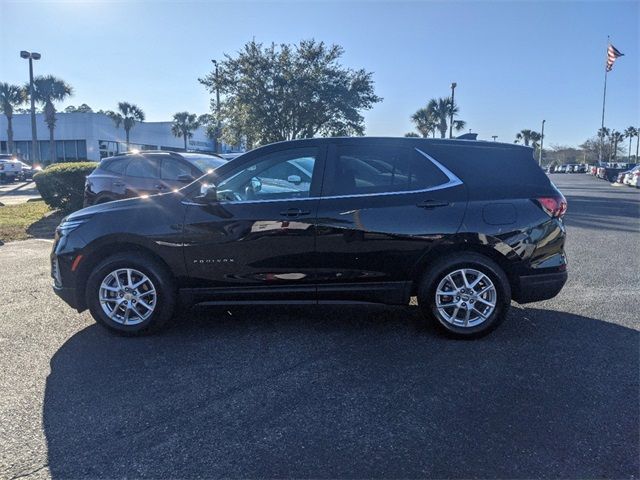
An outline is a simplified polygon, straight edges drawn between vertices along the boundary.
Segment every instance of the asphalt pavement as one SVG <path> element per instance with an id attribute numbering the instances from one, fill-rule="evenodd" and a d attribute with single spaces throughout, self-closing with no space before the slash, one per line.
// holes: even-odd
<path id="1" fill-rule="evenodd" d="M 22 181 L 20 182 L 16 182 L 0 184 L 0 206 L 7 205 L 14 205 L 40 199 L 40 194 L 34 181 Z"/>
<path id="2" fill-rule="evenodd" d="M 423 326 L 416 307 L 351 306 L 197 308 L 184 313 L 166 332 L 147 338 L 120 338 L 95 325 L 87 313 L 77 314 L 52 294 L 48 267 L 49 241 L 33 240 L 0 245 L 0 478 L 241 477 L 387 478 L 410 477 L 467 478 L 639 478 L 640 252 L 640 190 L 615 186 L 586 175 L 551 175 L 567 198 L 569 282 L 556 299 L 524 306 L 513 305 L 507 321 L 490 336 L 474 341 L 454 341 Z"/>

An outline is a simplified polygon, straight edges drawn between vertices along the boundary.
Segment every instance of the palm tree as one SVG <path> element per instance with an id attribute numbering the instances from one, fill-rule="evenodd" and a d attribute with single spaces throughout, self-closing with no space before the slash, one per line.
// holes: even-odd
<path id="1" fill-rule="evenodd" d="M 425 107 L 416 111 L 411 117 L 412 122 L 416 124 L 416 128 L 421 135 L 426 139 L 432 133 L 435 137 L 435 132 L 437 128 L 437 123 L 438 121 L 431 111 Z"/>
<path id="2" fill-rule="evenodd" d="M 194 135 L 191 133 L 199 127 L 199 123 L 197 115 L 185 111 L 174 114 L 173 119 L 173 123 L 171 129 L 172 134 L 177 137 L 182 137 L 184 140 L 184 149 L 187 150 L 187 138 L 190 138 Z"/>
<path id="3" fill-rule="evenodd" d="M 49 141 L 50 163 L 54 163 L 56 159 L 56 151 L 54 139 L 54 132 L 56 120 L 56 110 L 53 102 L 58 102 L 63 101 L 73 94 L 73 88 L 61 79 L 51 75 L 39 76 L 34 79 L 34 100 L 43 105 L 43 110 L 46 123 L 49 129 Z"/>
<path id="4" fill-rule="evenodd" d="M 616 130 L 611 130 L 609 138 L 610 142 L 613 146 L 610 152 L 610 159 L 615 161 L 617 154 L 618 143 L 624 139 L 624 135 L 620 132 Z"/>
<path id="5" fill-rule="evenodd" d="M 598 136 L 600 140 L 600 149 L 602 154 L 602 158 L 610 157 L 609 156 L 610 152 L 605 152 L 605 138 L 609 137 L 610 135 L 610 129 L 606 127 L 603 127 L 598 130 Z M 610 148 L 610 145 L 606 145 L 609 146 Z"/>
<path id="6" fill-rule="evenodd" d="M 448 121 L 451 115 L 455 115 L 459 113 L 459 108 L 452 101 L 451 97 L 434 99 L 430 100 L 427 106 L 427 110 L 431 116 L 435 118 L 437 123 L 436 127 L 440 132 L 442 138 L 446 138 L 448 127 Z M 459 131 L 465 128 L 466 123 L 462 120 L 455 121 L 453 126 L 456 131 Z"/>
<path id="7" fill-rule="evenodd" d="M 134 104 L 126 102 L 119 102 L 118 107 L 118 112 L 109 111 L 105 112 L 115 123 L 116 128 L 119 128 L 122 123 L 125 131 L 127 151 L 129 150 L 130 140 L 130 132 L 137 121 L 142 122 L 145 120 L 144 112 Z"/>
<path id="8" fill-rule="evenodd" d="M 514 143 L 518 143 L 523 142 L 525 146 L 529 146 L 536 136 L 537 132 L 528 129 L 524 129 L 519 132 L 516 135 Z M 541 138 L 537 138 L 538 141 Z"/>
<path id="9" fill-rule="evenodd" d="M 634 136 L 638 136 L 639 132 L 638 131 L 635 127 L 631 126 L 625 130 L 624 134 L 629 140 L 628 160 L 631 161 L 631 154 L 632 140 Z"/>
<path id="10" fill-rule="evenodd" d="M 8 153 L 14 154 L 14 149 L 12 120 L 14 109 L 20 106 L 25 101 L 25 93 L 22 87 L 2 82 L 0 85 L 0 111 L 4 113 L 7 119 Z"/>

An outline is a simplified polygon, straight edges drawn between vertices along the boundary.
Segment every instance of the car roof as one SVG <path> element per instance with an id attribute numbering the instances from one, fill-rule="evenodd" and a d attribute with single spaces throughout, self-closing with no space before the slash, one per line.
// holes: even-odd
<path id="1" fill-rule="evenodd" d="M 305 139 L 290 140 L 273 143 L 269 145 L 280 145 L 287 144 L 304 146 L 331 143 L 366 143 L 371 144 L 392 142 L 405 143 L 408 145 L 418 145 L 423 144 L 442 145 L 475 147 L 498 148 L 520 150 L 522 149 L 533 150 L 533 147 L 510 143 L 481 140 L 459 139 L 425 138 L 413 137 L 370 137 L 366 136 L 358 137 L 339 137 L 324 137 Z"/>

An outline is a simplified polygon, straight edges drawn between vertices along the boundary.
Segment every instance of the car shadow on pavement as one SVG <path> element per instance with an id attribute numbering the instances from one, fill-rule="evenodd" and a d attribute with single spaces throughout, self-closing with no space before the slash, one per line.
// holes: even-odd
<path id="1" fill-rule="evenodd" d="M 638 398 L 639 332 L 588 317 L 537 308 L 513 308 L 506 323 L 488 337 L 474 341 L 454 341 L 422 326 L 417 307 L 326 306 L 320 307 L 245 307 L 192 309 L 162 334 L 140 338 L 121 338 L 94 325 L 76 333 L 52 357 L 43 410 L 50 472 L 54 478 L 174 477 L 314 477 L 318 478 L 477 477 L 631 477 L 638 474 Z"/>

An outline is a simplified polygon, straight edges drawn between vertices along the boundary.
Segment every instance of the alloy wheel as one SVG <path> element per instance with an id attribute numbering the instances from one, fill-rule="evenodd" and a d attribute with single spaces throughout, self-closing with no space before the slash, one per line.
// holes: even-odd
<path id="1" fill-rule="evenodd" d="M 442 320 L 454 326 L 466 328 L 474 327 L 486 321 L 496 308 L 497 296 L 496 288 L 490 278 L 478 270 L 466 268 L 448 273 L 438 284 L 435 295 L 437 311 Z"/>
<path id="2" fill-rule="evenodd" d="M 122 268 L 113 271 L 105 276 L 100 286 L 98 294 L 101 307 L 104 312 L 112 321 L 124 325 L 136 325 L 146 320 L 152 315 L 157 303 L 157 296 L 155 287 L 149 277 L 137 270 L 129 268 Z"/>

